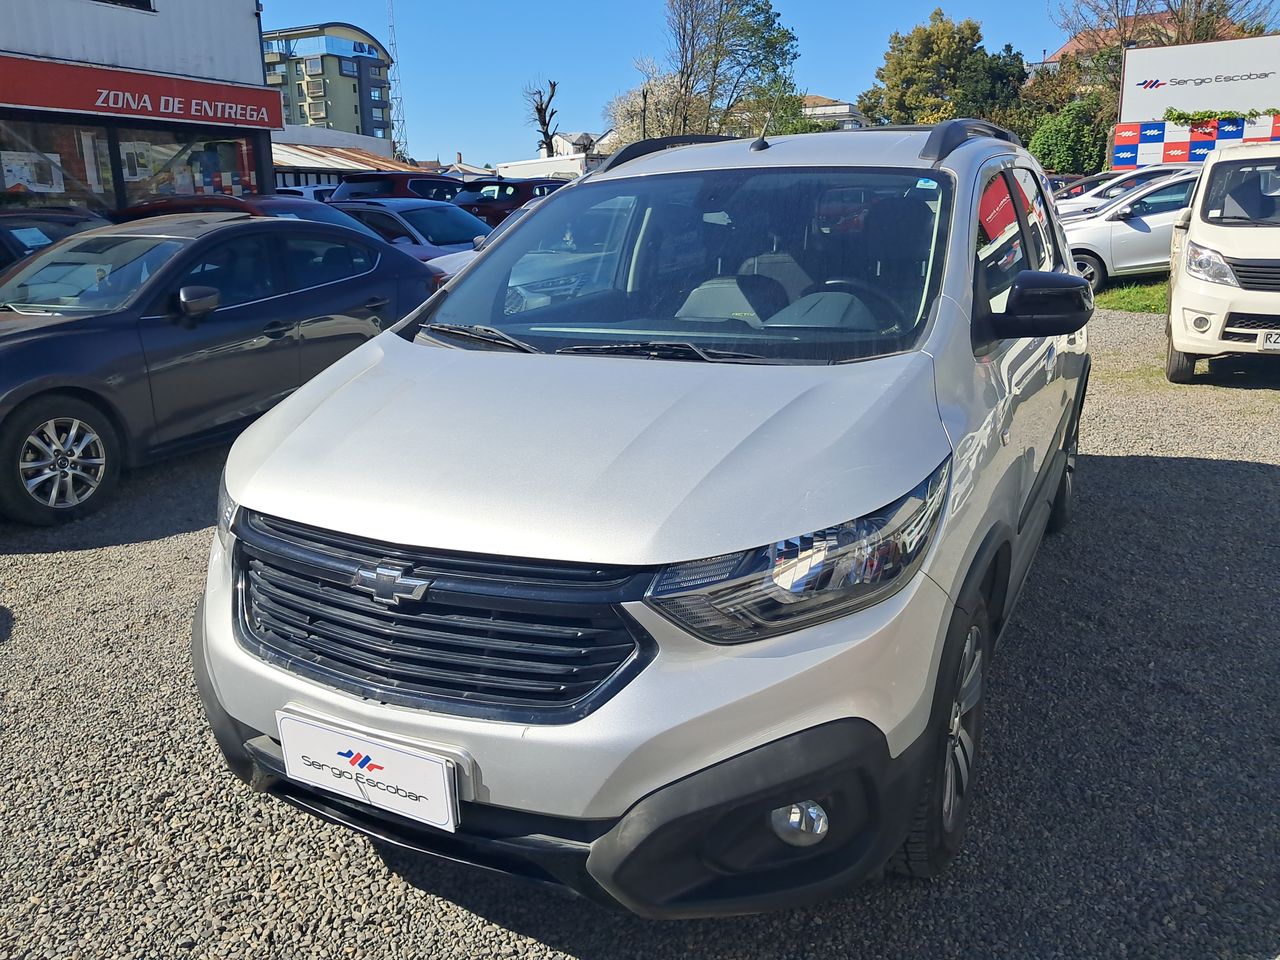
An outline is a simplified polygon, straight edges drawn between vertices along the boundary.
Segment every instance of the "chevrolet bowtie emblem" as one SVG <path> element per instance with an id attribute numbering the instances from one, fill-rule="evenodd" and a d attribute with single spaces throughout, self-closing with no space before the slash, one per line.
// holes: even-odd
<path id="1" fill-rule="evenodd" d="M 398 605 L 402 600 L 419 601 L 424 599 L 433 581 L 408 575 L 410 568 L 390 561 L 383 561 L 373 568 L 360 567 L 352 577 L 352 586 L 373 596 L 376 602 L 388 605 Z"/>

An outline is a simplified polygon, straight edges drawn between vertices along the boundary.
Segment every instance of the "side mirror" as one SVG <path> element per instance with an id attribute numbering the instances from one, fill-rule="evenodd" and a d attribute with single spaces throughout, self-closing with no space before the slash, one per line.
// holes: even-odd
<path id="1" fill-rule="evenodd" d="M 1181 211 L 1174 225 L 1174 230 L 1184 231 L 1188 230 L 1191 218 L 1191 209 L 1188 207 Z"/>
<path id="2" fill-rule="evenodd" d="M 1056 336 L 1075 333 L 1085 326 L 1094 311 L 1093 291 L 1087 280 L 1072 274 L 1026 270 L 1018 274 L 1009 292 L 1004 313 L 993 315 L 991 320 L 996 338 L 1003 339 Z"/>
<path id="3" fill-rule="evenodd" d="M 410 237 L 402 235 L 396 237 L 391 240 L 391 244 L 401 246 L 412 245 L 413 241 Z"/>
<path id="4" fill-rule="evenodd" d="M 193 285 L 181 287 L 178 294 L 179 307 L 183 315 L 189 318 L 194 318 L 213 311 L 218 307 L 220 299 L 220 292 L 214 287 Z"/>
<path id="5" fill-rule="evenodd" d="M 473 250 L 480 250 L 486 239 L 486 235 L 478 235 L 473 238 Z"/>

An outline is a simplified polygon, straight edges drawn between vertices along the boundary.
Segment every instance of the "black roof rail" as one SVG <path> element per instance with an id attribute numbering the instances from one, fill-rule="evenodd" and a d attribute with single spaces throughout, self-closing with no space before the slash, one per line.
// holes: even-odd
<path id="1" fill-rule="evenodd" d="M 919 154 L 920 159 L 938 161 L 944 159 L 954 150 L 970 139 L 984 137 L 992 137 L 1022 147 L 1022 140 L 1013 132 L 986 121 L 970 118 L 963 118 L 944 121 L 934 125 L 924 147 Z"/>
<path id="2" fill-rule="evenodd" d="M 677 147 L 735 140 L 740 138 L 721 135 L 697 134 L 688 134 L 645 139 L 628 145 L 612 154 L 592 172 L 602 173 L 625 163 L 656 152 Z"/>

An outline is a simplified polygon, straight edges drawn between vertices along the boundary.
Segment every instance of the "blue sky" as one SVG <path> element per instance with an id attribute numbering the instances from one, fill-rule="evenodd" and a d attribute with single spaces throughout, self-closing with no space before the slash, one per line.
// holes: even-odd
<path id="1" fill-rule="evenodd" d="M 602 108 L 614 95 L 637 84 L 636 57 L 663 55 L 664 0 L 564 0 L 548 5 L 493 0 L 471 7 L 432 3 L 422 0 L 398 0 L 396 12 L 402 86 L 411 156 L 449 160 L 459 150 L 470 163 L 485 164 L 534 157 L 536 136 L 527 124 L 521 90 L 526 82 L 552 77 L 560 84 L 556 102 L 561 130 L 603 130 Z M 801 55 L 796 65 L 796 78 L 803 91 L 850 100 L 872 83 L 892 31 L 905 31 L 926 19 L 939 0 L 772 0 L 782 19 L 798 36 Z M 1050 21 L 1045 0 L 954 0 L 943 7 L 952 18 L 973 17 L 981 22 L 988 50 L 1010 43 L 1032 61 L 1061 44 L 1061 33 Z M 264 0 L 263 24 L 268 29 L 333 20 L 354 22 L 386 42 L 384 0 Z"/>

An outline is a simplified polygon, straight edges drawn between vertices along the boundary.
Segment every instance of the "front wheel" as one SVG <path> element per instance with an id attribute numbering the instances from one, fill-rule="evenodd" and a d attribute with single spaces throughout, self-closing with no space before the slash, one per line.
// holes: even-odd
<path id="1" fill-rule="evenodd" d="M 51 395 L 38 398 L 17 409 L 0 428 L 0 512 L 19 522 L 37 525 L 52 525 L 78 518 L 99 508 L 109 497 L 120 475 L 122 454 L 116 432 L 108 417 L 98 408 L 73 396 Z"/>
<path id="2" fill-rule="evenodd" d="M 1077 251 L 1073 256 L 1077 272 L 1089 283 L 1092 290 L 1096 293 L 1104 286 L 1107 278 L 1106 269 L 1100 260 L 1092 254 Z"/>
<path id="3" fill-rule="evenodd" d="M 1193 355 L 1181 352 L 1174 347 L 1170 334 L 1167 341 L 1166 377 L 1169 382 L 1177 384 L 1189 384 L 1193 382 L 1197 357 Z"/>
<path id="4" fill-rule="evenodd" d="M 887 865 L 893 872 L 919 878 L 929 878 L 942 873 L 959 852 L 964 840 L 974 788 L 982 737 L 985 686 L 992 644 L 989 616 L 984 602 L 978 599 L 972 614 L 955 613 L 940 665 L 930 728 L 925 735 L 933 740 L 927 762 L 929 767 L 907 839 Z"/>

